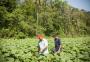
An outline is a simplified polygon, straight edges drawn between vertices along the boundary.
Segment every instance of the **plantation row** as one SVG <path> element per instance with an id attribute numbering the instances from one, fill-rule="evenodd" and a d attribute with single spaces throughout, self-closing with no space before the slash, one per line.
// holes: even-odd
<path id="1" fill-rule="evenodd" d="M 61 41 L 62 39 L 62 44 L 63 44 L 61 53 L 57 54 L 53 54 L 52 52 L 53 46 L 54 48 L 54 43 L 52 38 L 48 39 L 49 43 L 49 55 L 47 56 L 40 56 L 37 51 L 38 51 L 37 49 L 38 41 L 35 39 L 34 38 L 32 39 L 26 38 L 28 39 L 1 39 L 0 42 L 0 62 L 90 62 L 90 38 L 88 37 L 86 38 L 62 38 Z"/>

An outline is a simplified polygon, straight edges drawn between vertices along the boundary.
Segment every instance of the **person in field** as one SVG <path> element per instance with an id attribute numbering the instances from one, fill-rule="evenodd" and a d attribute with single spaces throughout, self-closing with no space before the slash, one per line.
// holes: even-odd
<path id="1" fill-rule="evenodd" d="M 54 49 L 54 53 L 59 53 L 61 50 L 61 41 L 59 37 L 57 36 L 55 36 L 54 40 L 55 48 Z"/>
<path id="2" fill-rule="evenodd" d="M 37 35 L 37 37 L 39 40 L 38 46 L 38 50 L 39 54 L 46 55 L 48 55 L 49 51 L 48 53 L 48 41 L 41 35 Z"/>

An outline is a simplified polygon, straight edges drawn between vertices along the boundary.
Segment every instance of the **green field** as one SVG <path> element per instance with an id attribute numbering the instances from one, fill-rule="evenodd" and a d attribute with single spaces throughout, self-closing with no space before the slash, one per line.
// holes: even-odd
<path id="1" fill-rule="evenodd" d="M 0 39 L 0 62 L 90 62 L 90 37 L 87 37 L 83 38 L 85 37 L 81 37 L 79 38 L 61 38 L 62 42 L 62 48 L 63 46 L 62 51 L 62 52 L 58 54 L 54 54 L 53 55 L 52 50 L 54 46 L 53 40 L 52 38 L 48 38 L 49 46 L 49 55 L 47 56 L 42 56 L 38 55 L 37 49 L 37 45 L 38 41 L 37 40 L 33 38 L 19 39 Z"/>

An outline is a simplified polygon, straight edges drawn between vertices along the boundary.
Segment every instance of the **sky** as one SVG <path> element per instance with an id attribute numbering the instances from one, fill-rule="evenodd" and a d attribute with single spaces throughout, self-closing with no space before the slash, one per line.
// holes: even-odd
<path id="1" fill-rule="evenodd" d="M 82 9 L 89 11 L 90 11 L 90 0 L 66 0 L 70 5 L 77 8 Z"/>

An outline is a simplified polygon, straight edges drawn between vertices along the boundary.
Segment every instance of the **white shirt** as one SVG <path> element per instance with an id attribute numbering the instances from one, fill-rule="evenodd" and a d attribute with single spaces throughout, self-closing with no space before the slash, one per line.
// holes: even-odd
<path id="1" fill-rule="evenodd" d="M 42 49 L 46 47 L 47 45 L 48 47 L 48 41 L 45 39 L 43 39 L 43 40 L 39 42 L 39 46 L 41 50 Z M 45 55 L 48 54 L 48 48 L 46 48 L 43 53 L 40 53 Z"/>

